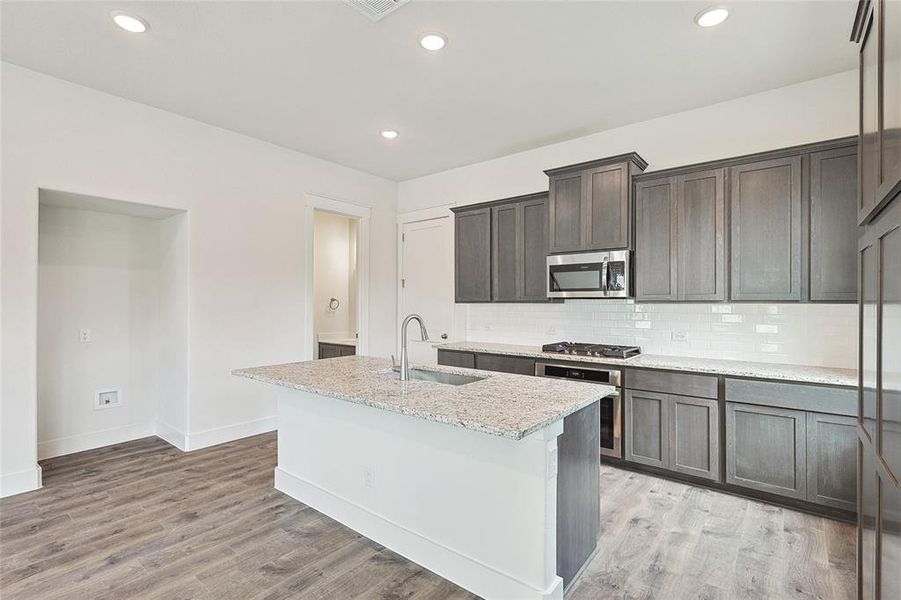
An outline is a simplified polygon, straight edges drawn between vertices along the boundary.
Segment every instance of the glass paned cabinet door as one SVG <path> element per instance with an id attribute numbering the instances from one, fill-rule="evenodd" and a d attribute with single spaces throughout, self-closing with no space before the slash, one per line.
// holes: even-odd
<path id="1" fill-rule="evenodd" d="M 881 324 L 882 330 L 881 381 L 882 385 L 880 435 L 881 442 L 880 451 L 883 460 L 895 477 L 901 480 L 901 226 L 888 232 L 881 239 L 881 249 L 880 254 L 882 287 L 881 298 L 882 305 Z"/>
<path id="2" fill-rule="evenodd" d="M 859 418 L 861 424 L 875 444 L 878 432 L 876 427 L 877 409 L 877 310 L 877 253 L 876 246 L 870 245 L 860 252 L 860 287 L 862 295 L 860 309 L 860 339 L 861 367 L 860 374 L 861 384 L 859 392 L 860 411 Z"/>
<path id="3" fill-rule="evenodd" d="M 880 583 L 881 599 L 896 599 L 901 598 L 901 488 L 892 484 L 888 481 L 883 481 L 881 493 L 881 511 L 880 548 L 881 558 Z"/>
<path id="4" fill-rule="evenodd" d="M 861 43 L 860 56 L 860 123 L 859 156 L 860 171 L 859 178 L 859 209 L 862 215 L 866 215 L 874 207 L 879 180 L 879 146 L 878 142 L 879 124 L 879 96 L 878 73 L 879 60 L 878 35 L 878 10 L 879 2 L 873 2 L 874 9 L 870 18 Z"/>
<path id="5" fill-rule="evenodd" d="M 883 120 L 881 141 L 882 180 L 883 186 L 882 191 L 887 191 L 901 179 L 901 0 L 883 0 L 881 8 L 883 25 L 881 37 L 883 41 L 883 86 L 882 90 Z"/>
<path id="6" fill-rule="evenodd" d="M 878 504 L 879 478 L 876 472 L 875 454 L 864 444 L 859 442 L 860 475 L 859 484 L 858 533 L 858 576 L 859 596 L 860 600 L 874 600 L 877 586 L 876 579 L 876 533 Z"/>

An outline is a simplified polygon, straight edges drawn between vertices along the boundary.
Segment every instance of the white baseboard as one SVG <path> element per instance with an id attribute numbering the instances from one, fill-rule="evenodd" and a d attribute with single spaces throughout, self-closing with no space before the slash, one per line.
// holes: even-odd
<path id="1" fill-rule="evenodd" d="M 524 600 L 563 600 L 563 580 L 557 576 L 553 585 L 544 590 L 538 589 L 515 577 L 454 549 L 443 545 L 346 499 L 336 495 L 307 480 L 287 472 L 277 467 L 275 471 L 275 488 L 349 527 L 357 532 L 470 591 L 482 597 Z"/>
<path id="2" fill-rule="evenodd" d="M 156 425 L 156 436 L 182 451 L 186 451 L 186 434 L 182 431 L 159 420 Z"/>
<path id="3" fill-rule="evenodd" d="M 36 464 L 34 468 L 19 472 L 3 475 L 0 479 L 0 498 L 14 495 L 42 488 L 42 470 L 40 466 Z"/>
<path id="4" fill-rule="evenodd" d="M 82 434 L 57 438 L 44 441 L 38 443 L 38 460 L 75 453 L 156 435 L 156 426 L 152 423 L 135 424 Z"/>
<path id="5" fill-rule="evenodd" d="M 191 451 L 232 441 L 239 439 L 277 430 L 277 416 L 267 417 L 194 433 L 188 433 L 186 441 L 186 450 Z"/>

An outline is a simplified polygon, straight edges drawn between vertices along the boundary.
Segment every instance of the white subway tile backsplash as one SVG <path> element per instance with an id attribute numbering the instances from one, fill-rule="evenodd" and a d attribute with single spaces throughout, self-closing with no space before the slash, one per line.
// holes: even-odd
<path id="1" fill-rule="evenodd" d="M 480 341 L 535 345 L 564 340 L 640 345 L 645 353 L 710 357 L 852 368 L 856 367 L 857 324 L 855 304 L 799 304 L 641 304 L 620 300 L 576 300 L 558 304 L 485 304 L 457 305 L 454 331 L 458 338 Z M 679 333 L 685 333 L 685 341 L 679 341 Z"/>

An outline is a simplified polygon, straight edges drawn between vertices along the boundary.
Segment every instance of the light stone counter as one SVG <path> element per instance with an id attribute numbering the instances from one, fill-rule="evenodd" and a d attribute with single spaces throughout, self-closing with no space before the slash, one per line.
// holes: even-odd
<path id="1" fill-rule="evenodd" d="M 434 345 L 440 349 L 517 356 L 547 360 L 583 362 L 630 367 L 668 370 L 773 380 L 852 387 L 857 387 L 857 370 L 849 369 L 706 358 L 644 354 L 627 359 L 577 356 L 563 354 L 542 352 L 539 346 L 519 345 L 467 341 Z"/>
<path id="2" fill-rule="evenodd" d="M 485 379 L 458 386 L 419 380 L 402 382 L 388 372 L 392 366 L 390 360 L 361 356 L 346 357 L 234 370 L 235 375 L 324 396 L 512 439 L 521 439 L 616 391 L 610 386 L 440 366 L 416 367 L 432 371 L 480 376 Z"/>

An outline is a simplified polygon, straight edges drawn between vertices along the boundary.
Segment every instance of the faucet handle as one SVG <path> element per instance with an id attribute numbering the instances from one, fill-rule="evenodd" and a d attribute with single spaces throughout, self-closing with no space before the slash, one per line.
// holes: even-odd
<path id="1" fill-rule="evenodd" d="M 392 368 L 397 367 L 397 363 L 394 354 L 391 355 L 392 364 Z"/>

